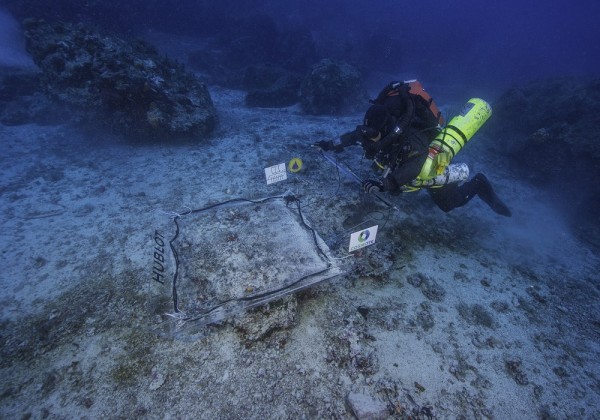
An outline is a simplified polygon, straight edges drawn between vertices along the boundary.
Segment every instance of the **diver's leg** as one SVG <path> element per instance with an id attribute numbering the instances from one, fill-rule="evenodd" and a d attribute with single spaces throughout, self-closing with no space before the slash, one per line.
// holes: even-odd
<path id="1" fill-rule="evenodd" d="M 473 179 L 461 185 L 455 184 L 450 184 L 440 188 L 428 190 L 437 206 L 445 212 L 448 212 L 455 208 L 462 206 L 472 199 L 476 195 L 480 197 L 494 212 L 507 217 L 511 217 L 511 211 L 498 197 L 486 177 L 479 172 Z"/>
<path id="2" fill-rule="evenodd" d="M 508 217 L 512 216 L 509 208 L 504 204 L 496 194 L 493 189 L 490 183 L 485 175 L 478 173 L 470 182 L 476 183 L 476 193 L 492 210 L 498 214 Z"/>
<path id="3" fill-rule="evenodd" d="M 439 188 L 432 188 L 427 190 L 436 205 L 444 212 L 448 212 L 465 204 L 473 197 L 471 196 L 466 196 L 458 190 L 458 184 L 449 184 Z"/>

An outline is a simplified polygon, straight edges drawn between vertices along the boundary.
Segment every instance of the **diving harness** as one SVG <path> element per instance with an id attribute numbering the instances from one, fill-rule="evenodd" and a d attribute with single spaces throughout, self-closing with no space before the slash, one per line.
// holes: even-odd
<path id="1" fill-rule="evenodd" d="M 399 187 L 403 193 L 417 191 L 423 188 L 434 188 L 457 182 L 466 181 L 469 175 L 469 170 L 467 164 L 450 164 L 451 160 L 460 152 L 464 146 L 491 116 L 492 110 L 490 105 L 482 99 L 472 98 L 465 105 L 460 114 L 451 119 L 447 126 L 442 129 L 430 144 L 427 158 L 418 176 L 408 184 Z M 380 150 L 373 157 L 373 169 L 384 179 L 391 174 L 393 170 L 413 155 L 410 145 L 397 144 L 393 144 L 391 152 Z"/>

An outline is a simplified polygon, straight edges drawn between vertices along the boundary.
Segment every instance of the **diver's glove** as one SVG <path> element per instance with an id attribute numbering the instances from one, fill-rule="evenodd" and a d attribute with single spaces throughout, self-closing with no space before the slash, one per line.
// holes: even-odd
<path id="1" fill-rule="evenodd" d="M 312 144 L 311 146 L 327 152 L 328 151 L 334 150 L 334 145 L 332 141 L 323 140 Z"/>
<path id="2" fill-rule="evenodd" d="M 342 152 L 344 149 L 344 147 L 342 143 L 324 140 L 322 140 L 311 145 L 311 146 L 319 149 L 326 152 L 329 151 L 333 151 L 336 153 Z"/>
<path id="3" fill-rule="evenodd" d="M 362 183 L 362 189 L 367 193 L 372 193 L 383 192 L 384 190 L 384 186 L 382 181 L 375 179 L 368 179 Z"/>

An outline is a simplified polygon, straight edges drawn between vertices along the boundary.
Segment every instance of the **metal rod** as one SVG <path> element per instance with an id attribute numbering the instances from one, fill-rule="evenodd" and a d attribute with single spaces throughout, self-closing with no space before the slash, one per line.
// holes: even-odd
<path id="1" fill-rule="evenodd" d="M 320 152 L 323 157 L 328 161 L 335 166 L 340 170 L 351 177 L 362 186 L 363 182 L 360 177 L 347 167 L 343 166 L 334 160 L 326 154 L 321 150 Z M 384 198 L 378 193 L 374 192 L 373 195 L 379 200 L 389 207 L 395 210 L 399 210 L 397 206 L 396 206 L 388 200 Z"/>

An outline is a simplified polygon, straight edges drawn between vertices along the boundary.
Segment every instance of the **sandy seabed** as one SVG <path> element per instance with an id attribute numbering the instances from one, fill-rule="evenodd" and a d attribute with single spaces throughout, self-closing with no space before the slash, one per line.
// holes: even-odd
<path id="1" fill-rule="evenodd" d="M 543 193 L 516 179 L 486 152 L 484 135 L 479 136 L 458 156 L 492 179 L 497 191 L 513 210 L 513 218 L 498 217 L 476 198 L 466 206 L 444 215 L 424 192 L 388 198 L 399 208 L 393 211 L 369 195 L 307 145 L 353 128 L 362 116 L 314 117 L 302 115 L 296 107 L 273 110 L 244 108 L 242 92 L 211 89 L 220 117 L 220 126 L 210 139 L 193 143 L 156 145 L 130 144 L 114 137 L 64 126 L 44 127 L 33 125 L 0 128 L 2 270 L 0 392 L 0 418 L 349 418 L 353 416 L 401 418 L 600 418 L 600 303 L 598 251 L 574 238 Z M 155 332 L 174 319 L 164 314 L 172 310 L 165 287 L 153 279 L 154 233 L 169 213 L 239 197 L 258 198 L 290 192 L 301 200 L 304 215 L 320 235 L 344 273 L 324 283 L 213 327 L 202 338 L 172 339 Z M 264 168 L 291 160 L 300 156 L 305 167 L 282 182 L 266 185 Z M 348 255 L 350 233 L 378 224 L 377 243 Z M 361 151 L 348 149 L 339 156 L 362 177 L 369 176 L 369 164 L 360 160 Z M 266 219 L 264 229 L 271 235 L 286 234 Z M 240 273 L 227 272 L 229 283 Z"/>

